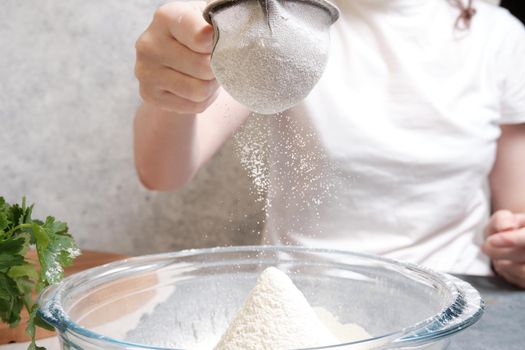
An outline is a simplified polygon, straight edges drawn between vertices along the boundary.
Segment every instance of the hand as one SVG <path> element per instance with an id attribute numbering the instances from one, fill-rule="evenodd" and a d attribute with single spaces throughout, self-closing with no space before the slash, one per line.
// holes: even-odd
<path id="1" fill-rule="evenodd" d="M 486 229 L 486 240 L 482 247 L 482 251 L 492 259 L 493 265 L 496 272 L 508 281 L 522 288 L 525 288 L 525 213 L 516 214 L 506 210 L 502 210 L 495 213 L 492 217 Z"/>
<path id="2" fill-rule="evenodd" d="M 210 59 L 213 43 L 213 28 L 203 18 L 202 14 L 206 3 L 202 1 L 196 2 L 182 2 L 176 1 L 162 6 L 157 10 L 149 27 L 139 38 L 136 43 L 136 61 L 135 74 L 140 84 L 140 94 L 145 102 L 164 110 L 186 114 L 193 114 L 202 112 L 217 99 L 218 85 L 210 66 Z"/>

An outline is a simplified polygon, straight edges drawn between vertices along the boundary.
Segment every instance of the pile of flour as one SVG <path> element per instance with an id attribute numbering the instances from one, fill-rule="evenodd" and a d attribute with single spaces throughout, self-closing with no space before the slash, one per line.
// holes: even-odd
<path id="1" fill-rule="evenodd" d="M 276 268 L 270 267 L 261 274 L 256 285 L 249 295 L 242 308 L 234 318 L 214 350 L 277 350 L 305 348 L 334 345 L 339 343 L 339 339 L 327 329 L 317 316 L 315 311 L 311 307 L 304 296 L 295 286 L 288 276 Z"/>

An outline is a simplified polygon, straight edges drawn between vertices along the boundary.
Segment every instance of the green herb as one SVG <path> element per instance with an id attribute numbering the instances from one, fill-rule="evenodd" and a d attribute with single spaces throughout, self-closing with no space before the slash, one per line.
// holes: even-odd
<path id="1" fill-rule="evenodd" d="M 71 265 L 75 257 L 79 255 L 80 251 L 68 231 L 67 225 L 50 216 L 44 221 L 31 219 L 33 205 L 27 207 L 24 197 L 21 204 L 8 204 L 3 197 L 0 197 L 0 321 L 6 323 L 11 327 L 16 327 L 20 321 L 20 314 L 23 308 L 27 310 L 30 316 L 26 330 L 32 340 L 28 350 L 45 350 L 45 348 L 39 347 L 35 344 L 36 327 L 51 328 L 37 316 L 38 306 L 34 302 L 32 295 L 33 291 L 39 292 L 46 287 L 61 280 L 64 274 L 64 267 Z M 39 271 L 33 263 L 27 261 L 26 254 L 30 248 L 35 246 L 38 258 Z"/>

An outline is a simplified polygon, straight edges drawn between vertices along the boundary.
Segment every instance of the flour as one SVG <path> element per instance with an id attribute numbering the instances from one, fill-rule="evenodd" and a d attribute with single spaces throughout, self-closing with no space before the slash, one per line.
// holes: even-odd
<path id="1" fill-rule="evenodd" d="M 220 340 L 214 350 L 279 350 L 305 348 L 334 345 L 339 343 L 338 339 L 322 324 L 302 293 L 298 290 L 288 276 L 276 268 L 270 267 L 261 274 L 256 285 L 249 295 L 242 308 L 237 314 Z"/>
<path id="2" fill-rule="evenodd" d="M 339 321 L 337 317 L 330 312 L 324 308 L 320 307 L 314 307 L 313 309 L 319 319 L 337 338 L 341 343 L 348 343 L 352 342 L 359 341 L 371 338 L 371 335 L 361 326 L 355 323 L 344 324 Z"/>
<path id="3" fill-rule="evenodd" d="M 269 169 L 270 167 L 268 161 L 270 141 L 269 136 L 270 131 L 269 122 L 269 118 L 252 114 L 245 124 L 234 136 L 234 145 L 240 161 L 241 165 L 247 173 L 253 183 L 253 187 L 250 188 L 251 194 L 257 202 L 263 203 L 262 209 L 266 211 L 269 204 L 267 194 L 270 187 Z"/>
<path id="4" fill-rule="evenodd" d="M 251 0 L 239 2 L 234 5 L 223 7 L 213 13 L 212 19 L 218 39 L 213 52 L 211 65 L 217 79 L 229 94 L 238 101 L 253 111 L 262 114 L 271 114 L 283 111 L 295 105 L 305 98 L 318 81 L 324 71 L 328 57 L 329 47 L 329 28 L 333 20 L 329 12 L 317 6 L 304 2 L 268 0 L 262 1 Z"/>
<path id="5" fill-rule="evenodd" d="M 259 115 L 251 115 L 241 129 L 235 134 L 234 141 L 235 149 L 241 164 L 252 181 L 251 194 L 259 204 L 266 215 L 264 219 L 265 227 L 263 244 L 277 244 L 267 233 L 281 233 L 280 242 L 284 244 L 295 244 L 287 241 L 289 232 L 315 232 L 319 235 L 323 234 L 324 227 L 320 227 L 322 206 L 340 205 L 338 194 L 342 189 L 344 174 L 338 164 L 329 158 L 316 132 L 301 113 L 291 112 L 276 114 L 270 118 Z"/>

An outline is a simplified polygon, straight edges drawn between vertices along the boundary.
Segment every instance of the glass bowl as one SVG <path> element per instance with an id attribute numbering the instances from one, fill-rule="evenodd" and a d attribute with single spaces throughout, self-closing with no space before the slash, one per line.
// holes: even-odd
<path id="1" fill-rule="evenodd" d="M 39 297 L 40 316 L 57 329 L 63 349 L 212 349 L 256 282 L 258 276 L 266 267 L 275 266 L 286 272 L 314 307 L 323 307 L 337 317 L 341 323 L 357 323 L 367 330 L 371 338 L 361 341 L 331 346 L 325 349 L 444 349 L 448 345 L 449 337 L 475 323 L 482 316 L 484 305 L 479 294 L 471 285 L 452 276 L 374 256 L 343 251 L 291 247 L 249 246 L 192 250 L 134 258 L 109 264 L 82 272 L 67 278 L 59 284 L 46 289 Z"/>

